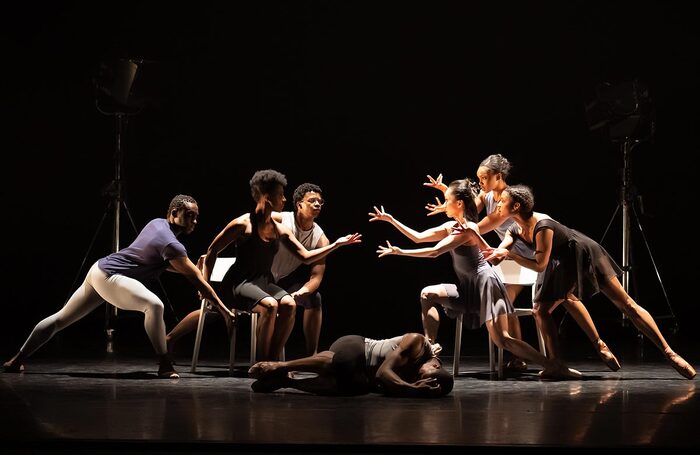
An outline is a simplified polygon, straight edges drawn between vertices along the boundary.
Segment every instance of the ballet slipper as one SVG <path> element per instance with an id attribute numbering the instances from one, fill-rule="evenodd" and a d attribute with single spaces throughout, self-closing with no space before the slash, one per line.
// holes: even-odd
<path id="1" fill-rule="evenodd" d="M 157 374 L 159 378 L 166 379 L 179 379 L 180 377 L 178 372 L 173 367 L 172 363 L 168 364 L 161 364 Z"/>
<path id="2" fill-rule="evenodd" d="M 25 368 L 23 364 L 18 362 L 14 362 L 13 360 L 8 361 L 3 364 L 3 371 L 7 373 L 19 373 L 24 372 Z"/>
<path id="3" fill-rule="evenodd" d="M 518 372 L 525 372 L 527 369 L 527 363 L 521 359 L 515 358 L 513 359 L 512 359 L 505 365 L 505 369 L 509 371 Z"/>
<path id="4" fill-rule="evenodd" d="M 581 379 L 583 376 L 579 371 L 571 368 L 569 368 L 562 364 L 558 364 L 551 368 L 546 368 L 538 373 L 538 376 L 542 379 L 554 379 L 558 380 L 565 379 Z"/>
<path id="5" fill-rule="evenodd" d="M 688 379 L 692 379 L 696 376 L 696 372 L 694 368 L 686 361 L 679 355 L 670 349 L 664 353 L 667 359 L 676 370 L 680 374 L 684 377 Z"/>
<path id="6" fill-rule="evenodd" d="M 594 344 L 597 348 L 598 355 L 608 368 L 609 368 L 613 371 L 618 371 L 621 367 L 621 366 L 614 354 L 610 350 L 606 344 L 602 339 L 598 339 Z"/>

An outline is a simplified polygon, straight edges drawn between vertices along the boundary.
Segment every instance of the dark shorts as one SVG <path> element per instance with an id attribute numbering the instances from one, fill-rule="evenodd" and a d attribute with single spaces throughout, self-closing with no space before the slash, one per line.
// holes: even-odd
<path id="1" fill-rule="evenodd" d="M 289 275 L 280 279 L 277 283 L 278 286 L 286 290 L 290 294 L 298 290 L 308 281 L 310 274 L 310 267 L 306 266 L 300 266 Z M 320 308 L 322 304 L 322 300 L 320 292 L 317 291 L 305 296 L 295 298 L 297 305 L 305 309 L 313 309 Z"/>
<path id="2" fill-rule="evenodd" d="M 329 351 L 333 352 L 332 366 L 336 380 L 339 395 L 358 395 L 365 394 L 370 392 L 372 382 L 368 376 L 366 365 L 365 352 L 365 337 L 354 335 L 347 335 L 338 339 L 330 346 Z"/>
<path id="3" fill-rule="evenodd" d="M 269 297 L 273 298 L 278 301 L 290 293 L 279 286 L 273 283 L 265 277 L 261 277 L 250 281 L 246 280 L 235 285 L 221 283 L 224 301 L 226 305 L 242 311 L 250 311 L 263 299 Z"/>

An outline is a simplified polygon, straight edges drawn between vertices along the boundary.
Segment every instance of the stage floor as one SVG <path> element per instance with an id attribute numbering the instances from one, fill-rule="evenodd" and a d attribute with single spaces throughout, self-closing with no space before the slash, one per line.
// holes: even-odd
<path id="1" fill-rule="evenodd" d="M 700 447 L 700 395 L 696 393 L 699 380 L 685 380 L 661 359 L 645 362 L 623 359 L 623 369 L 613 373 L 591 358 L 570 362 L 586 376 L 580 381 L 540 381 L 535 370 L 501 380 L 489 373 L 486 357 L 463 357 L 453 392 L 445 398 L 433 400 L 388 398 L 378 395 L 344 398 L 314 396 L 288 389 L 272 394 L 254 394 L 250 389 L 251 379 L 245 378 L 245 364 L 230 378 L 223 359 L 205 360 L 194 375 L 184 359 L 179 359 L 180 380 L 157 380 L 153 358 L 117 356 L 113 358 L 34 359 L 23 374 L 0 373 L 0 402 L 2 406 L 0 436 L 6 453 L 73 452 L 84 449 L 103 453 L 134 452 L 279 452 L 286 451 L 362 453 L 398 452 L 427 453 L 435 451 L 481 453 L 557 449 L 564 447 L 588 448 L 605 447 L 686 450 Z"/>

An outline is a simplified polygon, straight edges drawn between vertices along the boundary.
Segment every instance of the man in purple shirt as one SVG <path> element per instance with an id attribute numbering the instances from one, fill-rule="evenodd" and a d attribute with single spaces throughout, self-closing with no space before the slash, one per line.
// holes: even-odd
<path id="1" fill-rule="evenodd" d="M 191 196 L 177 195 L 171 200 L 166 218 L 154 219 L 145 226 L 131 245 L 99 260 L 89 270 L 83 283 L 74 293 L 61 310 L 38 323 L 18 353 L 3 365 L 4 372 L 20 372 L 24 370 L 24 361 L 56 333 L 85 316 L 105 301 L 122 310 L 141 311 L 145 315 L 144 325 L 148 336 L 159 358 L 158 377 L 174 379 L 180 378 L 167 354 L 165 324 L 163 318 L 164 306 L 160 299 L 144 285 L 144 281 L 158 278 L 163 271 L 167 270 L 183 274 L 205 298 L 220 306 L 225 313 L 235 317 L 224 305 L 198 269 L 189 259 L 185 248 L 176 237 L 183 233 L 189 234 L 193 231 L 198 221 L 199 212 L 197 203 Z"/>

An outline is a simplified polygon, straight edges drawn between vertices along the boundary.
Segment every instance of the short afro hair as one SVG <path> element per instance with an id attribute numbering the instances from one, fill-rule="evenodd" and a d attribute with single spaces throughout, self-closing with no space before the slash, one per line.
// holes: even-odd
<path id="1" fill-rule="evenodd" d="M 252 196 L 255 201 L 258 201 L 262 195 L 268 195 L 273 192 L 277 185 L 280 185 L 286 188 L 287 182 L 285 175 L 273 169 L 267 169 L 265 170 L 257 170 L 249 182 Z"/>
<path id="2" fill-rule="evenodd" d="M 170 202 L 166 218 L 174 211 L 178 211 L 182 209 L 187 209 L 186 203 L 197 204 L 196 200 L 192 197 L 188 195 L 180 194 L 174 197 Z"/>
<path id="3" fill-rule="evenodd" d="M 306 193 L 310 192 L 314 192 L 322 194 L 322 190 L 318 185 L 311 183 L 303 183 L 297 187 L 294 191 L 293 196 L 293 200 L 294 206 L 296 211 L 297 204 L 302 201 Z"/>

